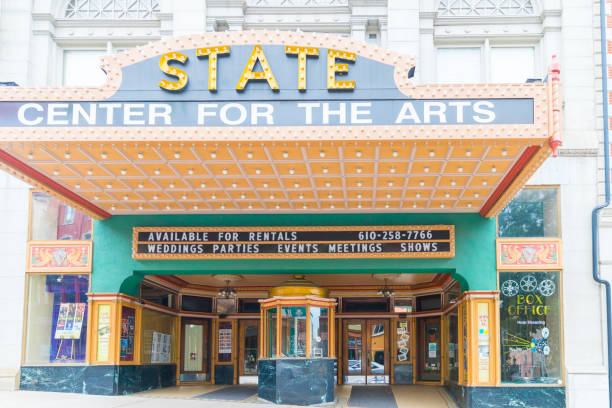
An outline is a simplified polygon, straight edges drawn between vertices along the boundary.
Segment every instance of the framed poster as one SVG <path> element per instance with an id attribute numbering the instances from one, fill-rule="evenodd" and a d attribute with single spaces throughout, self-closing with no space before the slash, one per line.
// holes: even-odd
<path id="1" fill-rule="evenodd" d="M 109 361 L 110 328 L 111 316 L 111 305 L 98 305 L 98 323 L 97 344 L 97 348 L 96 361 Z"/>
<path id="2" fill-rule="evenodd" d="M 218 335 L 218 339 L 217 343 L 218 345 L 217 360 L 220 362 L 230 362 L 232 359 L 232 339 L 233 327 L 232 322 L 224 321 L 219 322 Z"/>
<path id="3" fill-rule="evenodd" d="M 122 306 L 121 321 L 120 344 L 120 361 L 134 361 L 135 328 L 135 309 L 130 307 Z"/>
<path id="4" fill-rule="evenodd" d="M 169 363 L 171 354 L 171 335 L 153 331 L 152 336 L 151 363 Z"/>

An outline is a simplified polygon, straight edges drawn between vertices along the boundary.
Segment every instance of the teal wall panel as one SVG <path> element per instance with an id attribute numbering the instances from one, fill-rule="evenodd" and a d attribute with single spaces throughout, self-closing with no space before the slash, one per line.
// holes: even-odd
<path id="1" fill-rule="evenodd" d="M 263 215 L 156 215 L 116 216 L 94 223 L 92 293 L 123 293 L 137 297 L 138 284 L 144 275 L 227 274 L 288 274 L 293 273 L 316 274 L 393 273 L 449 273 L 462 284 L 463 290 L 495 290 L 497 286 L 495 260 L 495 219 L 482 217 L 477 214 L 269 214 Z M 456 239 L 455 257 L 451 259 L 400 259 L 396 258 L 376 259 L 351 259 L 221 260 L 132 260 L 132 227 L 143 226 L 290 226 L 343 225 L 428 225 L 443 224 L 455 225 Z"/>

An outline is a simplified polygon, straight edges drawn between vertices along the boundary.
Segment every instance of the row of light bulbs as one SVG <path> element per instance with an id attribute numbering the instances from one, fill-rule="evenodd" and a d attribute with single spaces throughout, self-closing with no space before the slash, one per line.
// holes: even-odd
<path id="1" fill-rule="evenodd" d="M 229 172 L 227 168 L 222 168 L 222 175 L 227 175 Z M 358 167 L 355 169 L 356 173 L 361 174 L 363 170 L 361 167 Z M 295 169 L 290 167 L 289 172 L 290 176 L 295 174 Z M 87 173 L 88 177 L 93 175 L 93 170 L 88 168 Z M 493 173 L 497 172 L 497 168 L 494 164 L 491 168 L 491 172 Z M 59 176 L 59 170 L 54 168 L 53 172 L 54 176 Z M 396 172 L 396 169 L 393 165 L 389 170 L 391 174 Z M 456 169 L 459 173 L 463 173 L 463 168 L 464 167 L 460 166 Z M 127 169 L 121 169 L 120 173 L 125 176 L 127 173 Z M 155 175 L 160 175 L 161 171 L 159 169 L 155 169 L 154 172 Z M 193 176 L 194 170 L 192 169 L 188 169 L 188 174 Z M 430 170 L 428 166 L 424 168 L 424 173 L 429 173 Z M 323 173 L 327 174 L 329 169 L 325 166 L 323 169 Z M 256 168 L 255 172 L 257 175 L 261 174 L 261 170 Z"/>
<path id="2" fill-rule="evenodd" d="M 199 205 L 195 204 L 192 206 L 193 210 L 199 210 Z M 111 210 L 113 211 L 117 210 L 115 204 L 111 205 Z M 309 205 L 303 204 L 301 208 L 307 210 Z M 173 208 L 169 205 L 166 205 L 165 209 L 169 211 Z M 419 206 L 415 203 L 413 203 L 411 207 L 415 209 Z M 139 204 L 138 207 L 139 210 L 143 210 L 144 206 L 141 204 Z M 329 209 L 335 209 L 335 205 L 330 203 Z M 224 204 L 221 204 L 219 208 L 223 210 L 226 208 Z M 390 204 L 386 203 L 384 208 L 388 209 L 390 208 Z M 467 203 L 467 208 L 472 208 L 472 203 Z M 276 204 L 275 207 L 277 210 L 281 208 L 279 204 Z M 439 208 L 445 208 L 445 204 L 441 203 Z M 253 209 L 253 205 L 249 204 L 247 209 Z M 362 204 L 358 204 L 357 208 L 359 209 L 363 208 Z"/>
<path id="3" fill-rule="evenodd" d="M 108 158 L 108 153 L 104 151 L 100 155 L 101 158 L 105 160 Z M 181 152 L 175 152 L 173 156 L 176 159 L 181 159 Z M 282 155 L 285 159 L 289 158 L 289 152 L 283 150 Z M 70 159 L 71 155 L 69 151 L 66 151 L 64 154 L 65 159 Z M 326 156 L 326 152 L 323 150 L 319 152 L 319 157 L 323 158 Z M 362 152 L 358 150 L 355 152 L 355 156 L 358 158 L 362 157 Z M 392 157 L 398 157 L 399 153 L 397 150 L 392 150 Z M 143 159 L 145 155 L 141 152 L 138 152 L 137 155 L 138 159 Z M 249 151 L 247 154 L 247 158 L 252 160 L 253 156 L 253 152 Z M 214 160 L 217 156 L 217 152 L 211 152 L 210 157 Z M 467 149 L 465 152 L 465 156 L 470 157 L 471 155 L 471 150 Z M 430 149 L 429 154 L 430 157 L 435 157 L 435 151 Z M 502 148 L 501 155 L 503 156 L 507 156 L 507 150 Z M 31 161 L 34 157 L 33 152 L 29 152 L 28 157 Z"/>

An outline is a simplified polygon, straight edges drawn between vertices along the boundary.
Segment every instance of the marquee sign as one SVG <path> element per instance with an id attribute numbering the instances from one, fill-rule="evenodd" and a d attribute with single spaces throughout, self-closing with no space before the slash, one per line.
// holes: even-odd
<path id="1" fill-rule="evenodd" d="M 516 125 L 531 126 L 543 124 L 544 117 L 537 112 L 545 100 L 545 94 L 537 91 L 537 87 L 518 84 L 505 92 L 494 86 L 469 88 L 458 86 L 429 88 L 415 87 L 411 81 L 415 70 L 414 57 L 382 52 L 374 47 L 362 44 L 362 52 L 357 52 L 354 41 L 331 41 L 315 45 L 308 35 L 301 41 L 276 41 L 270 32 L 249 37 L 219 39 L 215 44 L 207 37 L 175 42 L 170 50 L 148 46 L 140 48 L 142 58 L 124 55 L 105 57 L 103 67 L 108 73 L 109 80 L 101 93 L 84 92 L 64 98 L 60 95 L 31 95 L 30 101 L 11 96 L 12 90 L 5 91 L 8 97 L 0 103 L 0 139 L 3 129 L 45 127 L 52 129 L 138 128 L 259 127 L 349 126 Z"/>
<path id="2" fill-rule="evenodd" d="M 0 168 L 100 220 L 118 214 L 345 211 L 377 211 L 478 212 L 485 217 L 495 216 L 555 149 L 560 145 L 561 101 L 558 63 L 550 66 L 547 82 L 508 84 L 419 84 L 413 79 L 419 74 L 415 58 L 355 40 L 316 33 L 269 31 L 201 33 L 166 39 L 102 58 L 101 66 L 108 76 L 105 85 L 95 88 L 0 87 Z"/>
<path id="3" fill-rule="evenodd" d="M 321 258 L 453 258 L 455 250 L 455 242 L 454 225 L 433 225 L 429 226 L 377 226 L 253 227 L 137 227 L 133 228 L 133 259 L 205 259 L 250 258 L 255 259 L 300 258 L 310 259 Z"/>

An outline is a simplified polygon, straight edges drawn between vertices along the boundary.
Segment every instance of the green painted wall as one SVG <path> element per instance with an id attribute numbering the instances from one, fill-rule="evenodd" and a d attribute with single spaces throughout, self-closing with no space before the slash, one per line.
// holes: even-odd
<path id="1" fill-rule="evenodd" d="M 322 214 L 276 215 L 163 215 L 117 216 L 94 223 L 92 293 L 121 293 L 138 296 L 138 284 L 145 274 L 164 275 L 209 274 L 281 274 L 294 273 L 317 274 L 382 273 L 449 273 L 462 284 L 463 290 L 496 290 L 495 247 L 495 218 L 483 218 L 477 214 Z M 431 224 L 448 224 L 456 226 L 456 251 L 454 259 L 332 259 L 296 260 L 132 260 L 132 227 L 139 226 L 259 226 L 374 225 L 427 225 Z"/>

